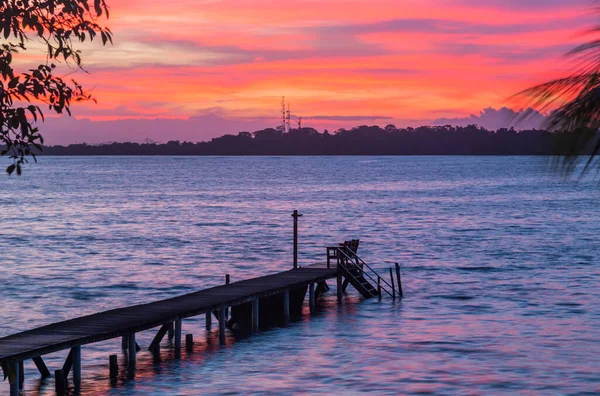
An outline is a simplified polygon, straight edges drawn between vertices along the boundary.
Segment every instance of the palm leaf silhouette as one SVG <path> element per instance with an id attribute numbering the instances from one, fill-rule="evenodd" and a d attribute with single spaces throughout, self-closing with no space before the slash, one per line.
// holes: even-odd
<path id="1" fill-rule="evenodd" d="M 557 156 L 554 163 L 567 174 L 572 174 L 583 159 L 585 165 L 582 171 L 582 175 L 586 173 L 600 154 L 600 140 L 597 132 L 600 128 L 600 38 L 594 38 L 588 42 L 578 46 L 566 54 L 574 62 L 575 70 L 570 76 L 534 86 L 518 93 L 514 96 L 528 98 L 528 106 L 542 113 L 551 112 L 544 128 L 557 133 Z M 600 36 L 600 26 L 588 31 L 589 35 Z M 595 12 L 600 13 L 600 8 L 596 8 Z"/>

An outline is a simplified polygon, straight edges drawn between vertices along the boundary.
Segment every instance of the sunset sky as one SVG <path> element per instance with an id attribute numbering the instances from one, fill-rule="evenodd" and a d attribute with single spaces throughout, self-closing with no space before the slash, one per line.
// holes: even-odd
<path id="1" fill-rule="evenodd" d="M 107 23 L 114 33 L 115 45 L 103 48 L 98 44 L 82 46 L 85 66 L 90 74 L 77 73 L 75 78 L 92 90 L 99 103 L 75 106 L 72 120 L 51 120 L 46 127 L 50 142 L 129 140 L 203 140 L 224 133 L 277 125 L 282 95 L 290 100 L 293 115 L 305 117 L 304 125 L 333 130 L 354 125 L 395 123 L 399 126 L 429 123 L 440 118 L 466 117 L 488 107 L 498 108 L 510 104 L 506 98 L 534 83 L 568 72 L 569 64 L 560 56 L 584 39 L 582 31 L 593 26 L 596 19 L 589 0 L 291 0 L 277 2 L 269 0 L 110 0 L 111 16 Z M 182 119 L 177 121 L 139 121 L 158 117 Z"/>

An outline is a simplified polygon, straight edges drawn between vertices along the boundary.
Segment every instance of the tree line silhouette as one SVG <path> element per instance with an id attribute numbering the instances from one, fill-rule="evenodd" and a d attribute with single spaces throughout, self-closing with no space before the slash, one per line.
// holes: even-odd
<path id="1" fill-rule="evenodd" d="M 393 124 L 383 128 L 376 126 L 361 126 L 350 129 L 340 129 L 330 134 L 326 129 L 323 134 L 312 128 L 293 129 L 286 133 L 279 129 L 269 128 L 253 132 L 241 132 L 236 135 L 225 135 L 206 142 L 197 143 L 173 141 L 164 144 L 148 143 L 113 143 L 97 145 L 81 144 L 47 146 L 38 154 L 49 155 L 241 155 L 547 155 L 564 154 L 558 150 L 561 134 L 540 130 L 528 130 L 518 131 L 504 128 L 492 131 L 473 125 L 465 127 L 441 126 L 426 126 L 415 128 L 396 128 Z"/>

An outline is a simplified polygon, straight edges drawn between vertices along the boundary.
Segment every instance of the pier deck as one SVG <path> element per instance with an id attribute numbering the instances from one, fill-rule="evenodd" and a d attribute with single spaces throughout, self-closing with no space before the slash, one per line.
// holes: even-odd
<path id="1" fill-rule="evenodd" d="M 107 311 L 52 324 L 6 337 L 0 339 L 0 363 L 6 360 L 21 361 L 54 352 L 87 344 L 124 336 L 190 317 L 217 310 L 224 306 L 231 307 L 261 298 L 282 293 L 293 288 L 305 286 L 336 277 L 338 271 L 334 269 L 308 267 L 246 280 L 215 287 L 165 300 Z"/>

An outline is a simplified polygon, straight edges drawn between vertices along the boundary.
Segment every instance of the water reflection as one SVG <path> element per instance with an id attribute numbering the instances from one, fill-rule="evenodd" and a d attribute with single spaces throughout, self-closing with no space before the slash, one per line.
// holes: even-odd
<path id="1" fill-rule="evenodd" d="M 402 263 L 405 297 L 401 303 L 361 301 L 351 288 L 345 302 L 338 308 L 334 287 L 314 316 L 305 316 L 285 329 L 277 328 L 250 338 L 228 338 L 228 346 L 220 349 L 215 330 L 206 335 L 202 318 L 184 321 L 184 333 L 195 334 L 196 350 L 176 361 L 169 343 L 164 344 L 159 359 L 144 351 L 139 354 L 134 381 L 128 380 L 118 340 L 83 347 L 83 393 L 123 395 L 289 393 L 479 393 L 575 393 L 600 391 L 598 341 L 600 322 L 600 273 L 596 264 L 600 247 L 597 225 L 599 192 L 595 182 L 567 183 L 546 174 L 532 158 L 355 158 L 45 158 L 21 178 L 9 178 L 0 196 L 5 237 L 0 238 L 2 336 L 38 325 L 126 305 L 164 298 L 223 283 L 225 273 L 231 273 L 233 281 L 291 268 L 291 210 L 300 208 L 305 215 L 300 222 L 300 264 L 310 264 L 323 259 L 326 244 L 360 236 L 362 257 L 383 271 L 394 262 Z M 26 394 L 53 395 L 54 381 L 38 381 L 35 366 L 26 363 Z M 108 375 L 108 355 L 119 352 L 120 376 L 112 385 Z M 61 367 L 66 354 L 53 354 L 46 359 L 51 370 Z M 155 334 L 144 331 L 137 341 L 146 348 Z M 352 184 L 338 176 L 352 174 Z"/>

